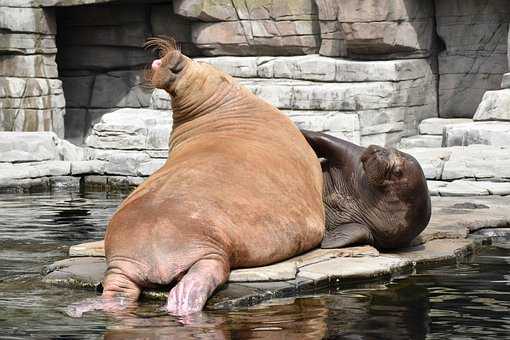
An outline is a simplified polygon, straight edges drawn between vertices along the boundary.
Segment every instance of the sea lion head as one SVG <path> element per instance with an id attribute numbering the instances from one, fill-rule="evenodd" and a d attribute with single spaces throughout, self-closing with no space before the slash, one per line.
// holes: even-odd
<path id="1" fill-rule="evenodd" d="M 166 90 L 169 94 L 174 95 L 177 80 L 181 78 L 187 65 L 192 62 L 190 59 L 182 54 L 178 49 L 174 39 L 150 38 L 145 45 L 146 48 L 154 50 L 158 53 L 159 57 L 153 61 L 149 70 L 148 69 L 145 76 L 152 87 Z"/>
<path id="2" fill-rule="evenodd" d="M 393 148 L 386 148 L 374 145 L 369 145 L 361 156 L 362 165 L 370 190 L 370 194 L 374 196 L 377 203 L 379 215 L 372 219 L 373 229 L 384 232 L 374 234 L 377 243 L 384 244 L 386 248 L 396 248 L 408 243 L 424 229 L 430 220 L 431 210 L 431 204 L 426 179 L 421 167 L 415 158 L 410 155 Z M 396 229 L 401 231 L 399 239 L 391 239 Z M 377 240 L 377 234 L 384 239 Z"/>

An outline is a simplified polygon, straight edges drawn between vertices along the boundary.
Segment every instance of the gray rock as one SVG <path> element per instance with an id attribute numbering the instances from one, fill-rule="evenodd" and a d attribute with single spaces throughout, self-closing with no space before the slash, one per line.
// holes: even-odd
<path id="1" fill-rule="evenodd" d="M 505 73 L 502 78 L 501 87 L 502 89 L 506 89 L 510 88 L 510 73 Z"/>
<path id="2" fill-rule="evenodd" d="M 177 0 L 173 2 L 174 13 L 186 17 L 203 21 L 226 21 L 237 20 L 237 14 L 233 3 L 229 0 L 217 0 L 213 1 L 205 0 Z"/>
<path id="3" fill-rule="evenodd" d="M 441 188 L 445 188 L 448 184 L 449 182 L 433 180 L 428 180 L 427 183 L 428 189 L 431 196 L 439 196 L 439 191 Z"/>
<path id="4" fill-rule="evenodd" d="M 477 145 L 472 145 L 467 147 L 453 147 L 449 148 L 451 151 L 449 160 L 445 163 L 441 177 L 444 180 L 451 180 L 465 178 L 470 178 L 500 180 L 510 179 L 510 154 L 507 148 L 501 147 Z"/>
<path id="5" fill-rule="evenodd" d="M 138 22 L 131 22 L 120 25 L 101 25 L 73 26 L 62 30 L 59 34 L 62 41 L 68 42 L 72 42 L 73 45 L 88 46 L 108 46 L 131 47 L 139 48 L 145 44 L 147 36 L 145 24 L 142 20 Z"/>
<path id="6" fill-rule="evenodd" d="M 0 50 L 9 54 L 56 54 L 57 52 L 55 41 L 55 37 L 52 35 L 44 35 L 32 33 L 0 33 Z"/>
<path id="7" fill-rule="evenodd" d="M 16 185 L 18 180 L 38 178 L 42 177 L 61 176 L 66 176 L 70 175 L 70 162 L 62 161 L 43 161 L 39 162 L 12 164 L 9 166 L 4 166 L 0 175 L 0 185 L 5 186 L 13 184 Z"/>
<path id="8" fill-rule="evenodd" d="M 106 268 L 106 263 L 104 258 L 92 257 L 76 257 L 55 262 L 51 265 L 47 266 L 44 270 L 46 274 L 43 281 L 49 283 L 80 288 L 92 288 L 97 289 L 102 281 Z"/>
<path id="9" fill-rule="evenodd" d="M 296 277 L 297 269 L 295 263 L 289 262 L 285 262 L 272 265 L 261 267 L 232 270 L 229 276 L 229 282 L 246 282 L 269 281 L 280 281 L 291 280 Z"/>
<path id="10" fill-rule="evenodd" d="M 50 132 L 0 132 L 0 162 L 29 162 L 51 160 L 56 160 L 60 159 L 59 152 L 56 146 L 58 138 L 54 133 Z"/>
<path id="11" fill-rule="evenodd" d="M 140 176 L 141 173 L 140 169 L 144 167 L 145 164 L 153 162 L 152 160 L 146 153 L 138 151 L 112 150 L 98 150 L 93 151 L 93 159 L 99 160 L 104 162 L 104 168 L 105 174 L 110 175 L 133 176 Z"/>
<path id="12" fill-rule="evenodd" d="M 104 240 L 99 241 L 95 241 L 74 245 L 69 248 L 69 257 L 105 257 L 104 246 Z"/>
<path id="13" fill-rule="evenodd" d="M 432 46 L 433 14 L 431 3 L 418 1 L 396 1 L 388 0 L 370 3 L 357 0 L 342 1 L 341 7 L 338 2 L 330 0 L 318 0 L 319 18 L 321 25 L 322 44 L 320 54 L 334 56 L 352 56 L 366 58 L 382 58 L 419 56 L 428 55 Z"/>
<path id="14" fill-rule="evenodd" d="M 337 258 L 315 264 L 311 264 L 300 268 L 297 278 L 306 278 L 318 281 L 327 279 L 332 280 L 338 279 L 341 283 L 344 280 L 363 280 L 372 279 L 383 276 L 389 276 L 409 270 L 412 265 L 410 261 L 398 258 L 385 256 L 377 257 L 345 258 Z"/>
<path id="15" fill-rule="evenodd" d="M 445 127 L 456 124 L 463 124 L 472 122 L 472 119 L 458 118 L 429 118 L 421 121 L 419 125 L 419 130 L 420 134 L 429 135 L 442 135 Z"/>
<path id="16" fill-rule="evenodd" d="M 499 89 L 502 74 L 507 71 L 507 18 L 510 12 L 506 2 L 499 0 L 482 3 L 476 0 L 460 1 L 443 1 L 435 0 L 437 32 L 446 46 L 444 51 L 439 53 L 439 75 L 440 117 L 472 117 L 485 91 Z"/>
<path id="17" fill-rule="evenodd" d="M 334 110 L 343 111 L 366 110 L 413 105 L 417 106 L 428 104 L 431 94 L 435 92 L 431 82 L 424 80 L 421 84 L 421 94 L 416 90 L 417 82 L 403 81 L 397 84 L 390 82 L 344 83 L 320 83 L 305 81 L 278 79 L 273 80 L 257 79 L 242 79 L 241 83 L 246 86 L 258 96 L 279 108 L 301 110 Z"/>
<path id="18" fill-rule="evenodd" d="M 44 110 L 34 109 L 18 108 L 16 109 L 13 108 L 9 109 L 4 109 L 0 110 L 0 131 L 23 131 L 27 132 L 48 131 L 54 131 L 58 137 L 62 138 L 64 134 L 63 117 L 66 111 L 62 108 L 50 109 L 42 109 Z"/>
<path id="19" fill-rule="evenodd" d="M 489 195 L 489 191 L 469 181 L 459 180 L 458 181 L 454 181 L 450 183 L 445 187 L 439 188 L 439 196 L 478 196 Z"/>
<path id="20" fill-rule="evenodd" d="M 28 77 L 51 78 L 58 78 L 58 73 L 57 66 L 55 62 L 55 55 L 0 55 L 0 73 L 2 76 L 19 77 Z"/>
<path id="21" fill-rule="evenodd" d="M 86 160 L 82 161 L 75 161 L 71 162 L 71 175 L 97 174 L 104 174 L 105 170 L 105 162 L 97 160 Z"/>
<path id="22" fill-rule="evenodd" d="M 125 108 L 103 115 L 100 122 L 94 126 L 91 135 L 87 138 L 86 142 L 89 147 L 100 149 L 146 150 L 147 149 L 168 149 L 169 136 L 171 129 L 171 120 L 170 113 L 166 111 L 153 110 L 147 109 L 135 109 Z"/>
<path id="23" fill-rule="evenodd" d="M 95 80 L 95 76 L 88 75 L 84 76 L 66 77 L 61 77 L 63 84 L 63 88 L 65 92 L 66 103 L 68 108 L 85 108 L 91 106 L 90 100 L 94 82 Z"/>
<path id="24" fill-rule="evenodd" d="M 477 109 L 475 114 L 472 120 L 479 121 L 491 120 L 504 121 L 510 121 L 510 89 L 502 89 L 504 90 L 492 91 L 488 91 L 484 94 L 481 102 Z"/>
<path id="25" fill-rule="evenodd" d="M 414 148 L 412 149 L 404 149 L 401 151 L 411 154 L 420 164 L 424 172 L 426 178 L 432 180 L 441 180 L 443 172 L 443 168 L 450 158 L 452 152 L 451 148 Z"/>
<path id="26" fill-rule="evenodd" d="M 119 107 L 117 108 L 129 107 L 136 108 L 149 106 L 152 90 L 143 86 L 145 80 L 143 72 L 139 71 L 114 71 L 96 76 L 93 84 L 92 93 L 90 104 L 91 108 L 110 108 Z"/>
<path id="27" fill-rule="evenodd" d="M 315 22 L 307 20 L 303 21 L 252 20 L 254 21 L 232 21 L 213 23 L 197 23 L 192 26 L 192 42 L 202 50 L 204 54 L 210 55 L 281 55 L 309 54 L 318 52 L 319 38 L 319 28 Z"/>
<path id="28" fill-rule="evenodd" d="M 34 97 L 55 95 L 59 95 L 63 94 L 62 81 L 58 79 L 36 78 L 27 78 L 3 77 L 0 80 L 0 97 L 11 98 L 19 98 Z"/>
<path id="29" fill-rule="evenodd" d="M 150 109 L 159 110 L 171 110 L 171 99 L 169 94 L 165 91 L 161 89 L 155 89 L 152 93 L 149 107 Z M 171 115 L 170 111 L 167 115 Z"/>
<path id="30" fill-rule="evenodd" d="M 425 59 L 416 59 L 394 60 L 371 62 L 332 58 L 316 55 L 305 55 L 307 56 L 283 57 L 230 57 L 196 58 L 195 60 L 211 64 L 230 74 L 235 77 L 244 78 L 279 78 L 325 82 L 362 82 L 416 80 L 420 79 L 429 80 L 434 78 L 430 64 Z"/>
<path id="31" fill-rule="evenodd" d="M 476 122 L 472 123 L 460 124 L 446 127 L 444 132 L 443 145 L 446 146 L 465 146 L 473 144 L 481 144 L 499 146 L 510 146 L 510 122 Z"/>
<path id="32" fill-rule="evenodd" d="M 0 13 L 0 29 L 15 32 L 38 33 L 56 35 L 56 24 L 53 11 L 49 10 L 45 10 L 38 8 L 3 7 Z"/>
<path id="33" fill-rule="evenodd" d="M 67 176 L 51 176 L 50 178 L 49 176 L 49 181 L 51 189 L 52 192 L 61 191 L 74 191 L 76 192 L 80 190 L 80 179 L 79 177 Z"/>
<path id="34" fill-rule="evenodd" d="M 413 136 L 401 139 L 398 145 L 399 148 L 418 148 L 425 147 L 434 148 L 441 147 L 442 143 L 442 136 L 430 135 L 416 135 L 418 136 Z"/>
<path id="35" fill-rule="evenodd" d="M 59 65 L 62 69 L 69 70 L 86 70 L 88 69 L 106 71 L 113 69 L 126 69 L 145 66 L 151 62 L 150 55 L 142 48 L 127 47 L 123 48 L 104 46 L 69 46 L 62 50 L 59 61 Z"/>
<path id="36" fill-rule="evenodd" d="M 417 246 L 398 251 L 394 254 L 384 254 L 390 256 L 397 256 L 411 261 L 417 265 L 423 265 L 439 263 L 464 257 L 473 253 L 476 248 L 478 248 L 473 240 L 463 239 L 445 239 L 443 240 L 439 239 L 437 240 L 433 240 L 422 245 Z"/>

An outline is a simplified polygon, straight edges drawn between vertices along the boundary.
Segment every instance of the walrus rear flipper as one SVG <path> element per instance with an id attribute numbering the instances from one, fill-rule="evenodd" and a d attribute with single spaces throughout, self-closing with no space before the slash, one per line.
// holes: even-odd
<path id="1" fill-rule="evenodd" d="M 91 298 L 72 304 L 65 309 L 65 313 L 69 316 L 78 318 L 82 317 L 83 313 L 96 310 L 100 310 L 113 313 L 121 311 L 133 306 L 136 306 L 136 302 L 141 292 L 140 288 L 123 274 L 109 270 L 106 275 L 103 286 L 104 286 L 102 296 Z"/>
<path id="2" fill-rule="evenodd" d="M 369 229 L 365 226 L 358 223 L 349 223 L 336 226 L 335 229 L 327 230 L 325 235 L 321 243 L 321 248 L 339 248 L 344 247 L 348 245 L 359 244 L 373 244 L 373 239 Z"/>

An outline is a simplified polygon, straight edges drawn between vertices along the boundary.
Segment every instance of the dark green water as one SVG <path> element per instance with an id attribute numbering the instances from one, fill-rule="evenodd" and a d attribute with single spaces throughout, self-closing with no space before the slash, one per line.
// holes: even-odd
<path id="1" fill-rule="evenodd" d="M 495 239 L 493 246 L 484 248 L 481 254 L 463 263 L 443 266 L 432 270 L 421 270 L 414 276 L 383 285 L 374 285 L 365 289 L 349 290 L 316 296 L 282 300 L 259 306 L 228 312 L 205 312 L 182 320 L 158 312 L 158 305 L 147 302 L 129 313 L 119 316 L 91 313 L 80 319 L 67 318 L 61 311 L 69 303 L 94 295 L 90 292 L 58 288 L 41 283 L 40 270 L 45 264 L 65 257 L 68 245 L 102 238 L 106 224 L 121 199 L 122 195 L 61 193 L 53 195 L 0 194 L 0 339 L 93 339 L 97 338 L 120 339 L 319 339 L 492 339 L 510 339 L 510 239 Z"/>

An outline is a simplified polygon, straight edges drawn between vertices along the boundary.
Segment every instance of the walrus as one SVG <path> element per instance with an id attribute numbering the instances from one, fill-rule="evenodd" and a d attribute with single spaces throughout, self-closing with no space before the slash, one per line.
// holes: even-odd
<path id="1" fill-rule="evenodd" d="M 420 165 L 412 156 L 393 148 L 386 148 L 375 145 L 362 147 L 341 139 L 322 133 L 305 130 L 301 130 L 318 157 L 323 159 L 322 165 L 324 180 L 324 202 L 326 213 L 326 234 L 321 243 L 321 248 L 337 248 L 355 244 L 370 244 L 379 249 L 393 249 L 408 246 L 415 237 L 422 232 L 429 222 L 431 215 L 431 202 L 426 180 Z"/>
<path id="2" fill-rule="evenodd" d="M 148 46 L 160 52 L 160 58 L 153 61 L 148 76 L 152 85 L 169 93 L 172 99 L 173 125 L 169 145 L 169 156 L 164 166 L 153 174 L 123 201 L 107 226 L 105 237 L 105 250 L 107 269 L 103 282 L 103 292 L 99 300 L 75 306 L 70 313 L 77 317 L 87 310 L 98 309 L 112 311 L 137 300 L 143 288 L 158 286 L 172 285 L 165 308 L 172 315 L 186 315 L 202 310 L 207 300 L 219 286 L 227 281 L 231 269 L 267 265 L 292 257 L 319 245 L 325 231 L 325 220 L 322 199 L 322 173 L 319 161 L 297 127 L 277 109 L 254 95 L 230 76 L 208 64 L 194 61 L 182 54 L 172 41 L 155 38 L 148 41 Z"/>

